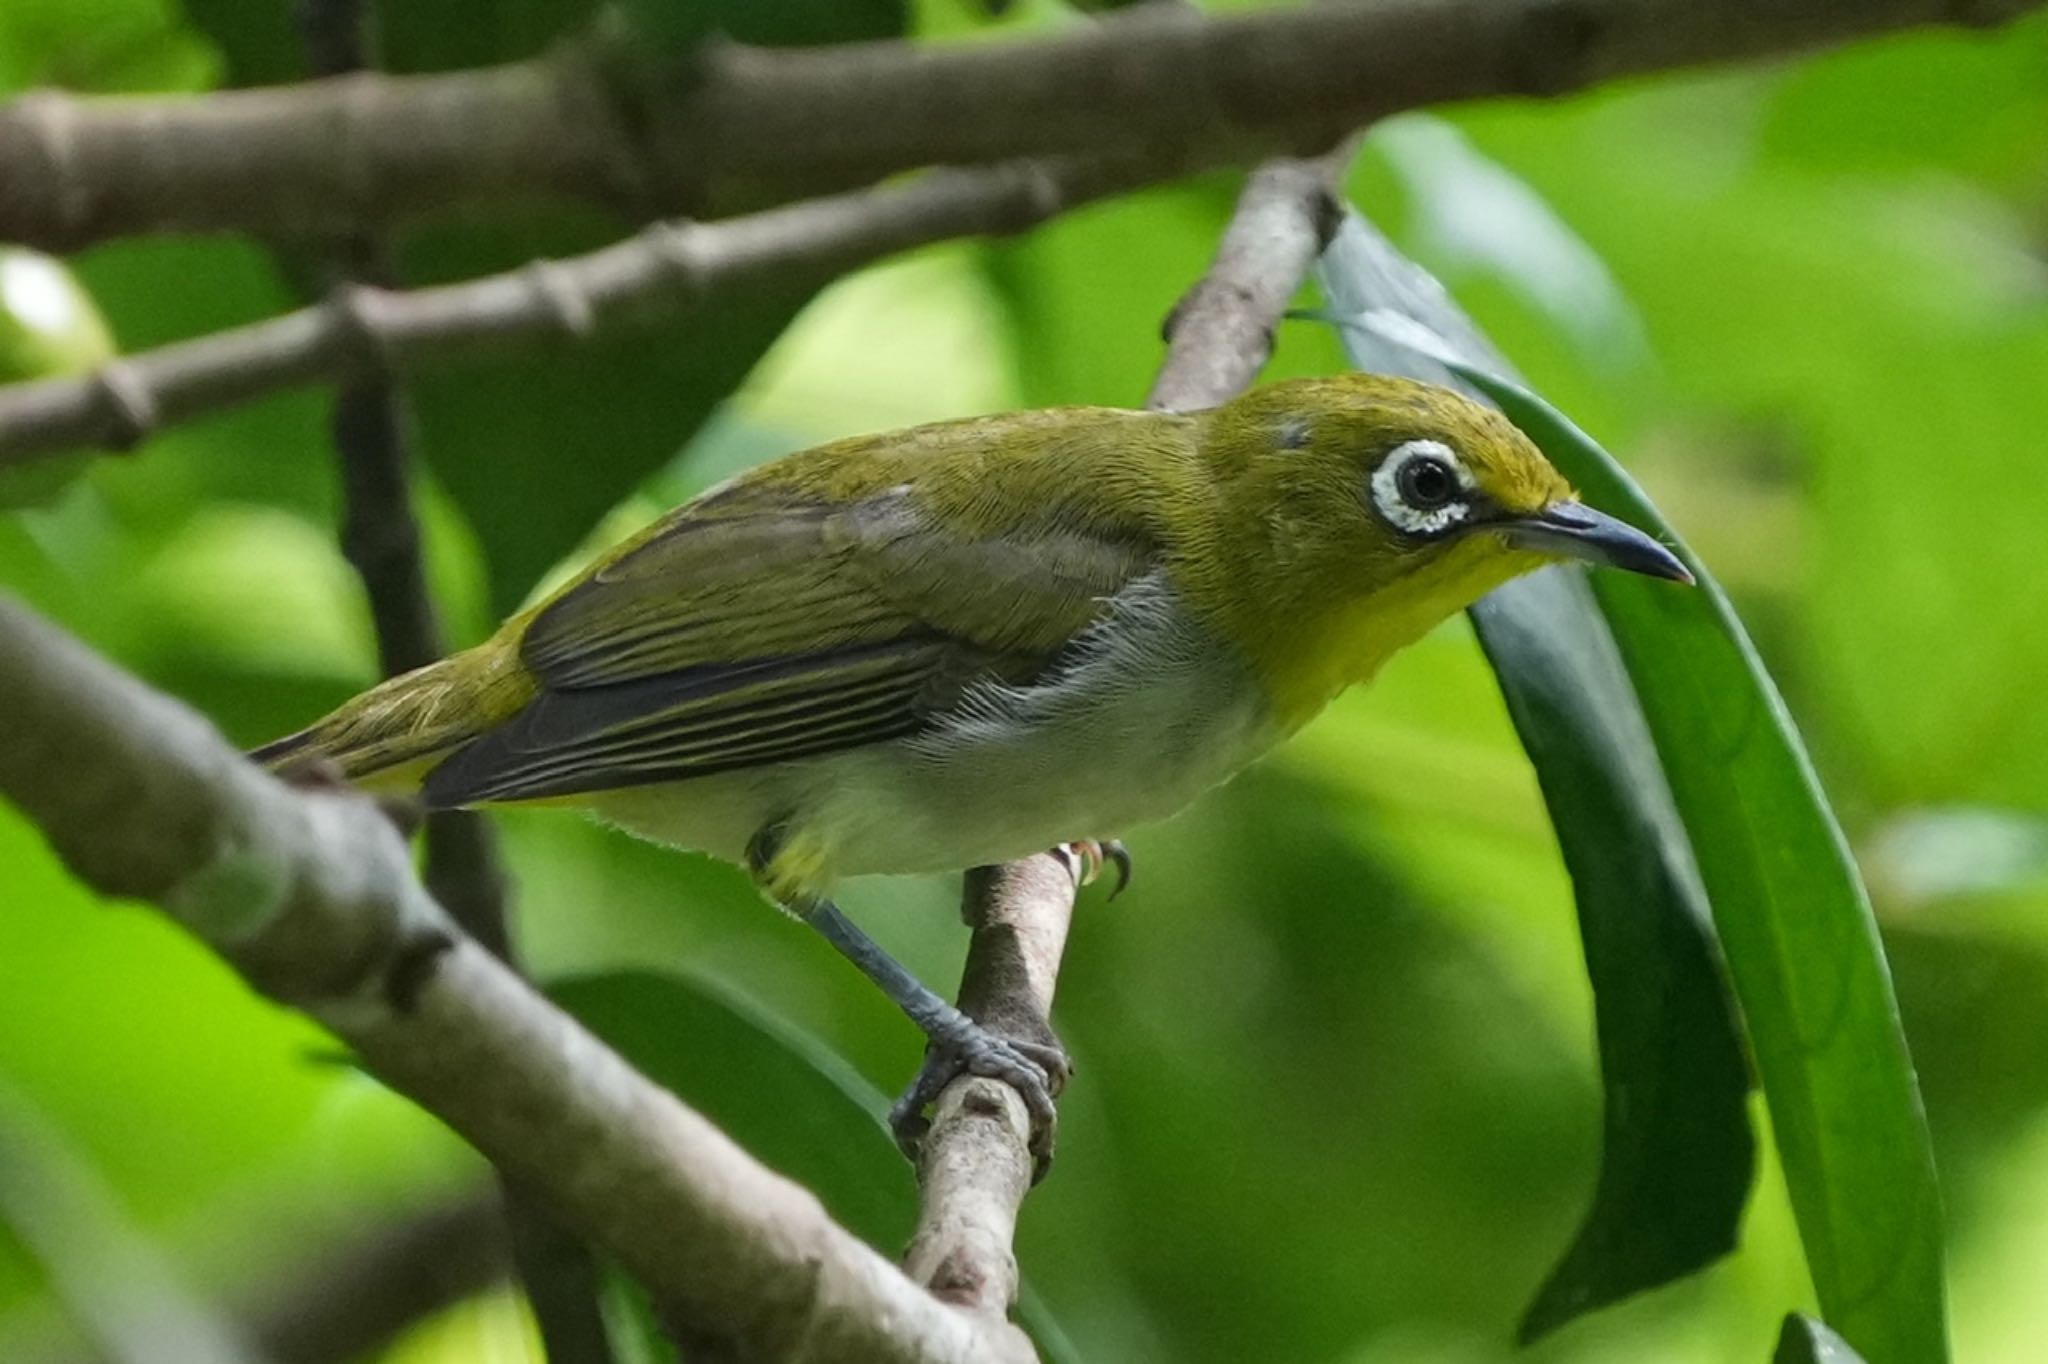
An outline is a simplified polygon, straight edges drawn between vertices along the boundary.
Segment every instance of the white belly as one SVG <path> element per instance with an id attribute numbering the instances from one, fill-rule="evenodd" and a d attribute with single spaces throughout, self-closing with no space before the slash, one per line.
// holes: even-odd
<path id="1" fill-rule="evenodd" d="M 757 830 L 778 820 L 786 841 L 804 846 L 823 880 L 852 875 L 949 870 L 1010 860 L 1073 838 L 1103 838 L 1175 812 L 1261 754 L 1280 738 L 1255 683 L 1234 650 L 1184 622 L 1157 579 L 1145 579 L 1118 595 L 1109 618 L 1083 638 L 1074 662 L 1032 686 L 980 688 L 935 728 L 916 737 L 775 766 L 605 794 L 595 802 L 599 815 L 643 836 L 738 861 Z"/>

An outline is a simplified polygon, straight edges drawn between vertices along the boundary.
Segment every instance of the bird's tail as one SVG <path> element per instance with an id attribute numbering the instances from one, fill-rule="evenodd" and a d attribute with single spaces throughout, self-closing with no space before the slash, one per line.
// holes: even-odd
<path id="1" fill-rule="evenodd" d="M 515 713 L 530 698 L 533 686 L 511 650 L 497 650 L 488 644 L 388 680 L 349 701 L 313 725 L 251 751 L 250 758 L 278 772 L 325 764 L 346 780 L 379 791 L 408 792 L 447 755 Z"/>

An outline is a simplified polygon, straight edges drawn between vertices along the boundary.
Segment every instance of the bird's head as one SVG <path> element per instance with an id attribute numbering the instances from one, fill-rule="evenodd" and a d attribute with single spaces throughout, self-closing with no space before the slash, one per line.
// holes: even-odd
<path id="1" fill-rule="evenodd" d="M 1203 446 L 1229 505 L 1224 514 L 1241 582 L 1212 585 L 1232 598 L 1238 633 L 1262 666 L 1321 702 L 1336 688 L 1369 675 L 1387 656 L 1493 588 L 1549 562 L 1576 560 L 1681 582 L 1692 579 L 1675 555 L 1644 532 L 1585 505 L 1530 439 L 1498 412 L 1441 387 L 1383 376 L 1353 374 L 1275 384 L 1256 390 L 1208 414 Z"/>

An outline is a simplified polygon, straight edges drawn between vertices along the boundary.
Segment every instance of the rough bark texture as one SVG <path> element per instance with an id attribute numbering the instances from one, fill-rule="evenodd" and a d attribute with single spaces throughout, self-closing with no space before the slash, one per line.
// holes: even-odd
<path id="1" fill-rule="evenodd" d="M 508 273 L 407 292 L 348 286 L 317 307 L 126 357 L 90 375 L 0 387 L 0 466 L 78 446 L 128 447 L 167 425 L 293 386 L 410 375 L 432 366 L 486 360 L 519 346 L 574 343 L 596 334 L 711 311 L 747 289 L 787 285 L 792 276 L 823 280 L 910 247 L 956 236 L 1018 232 L 1081 203 L 1173 173 L 1150 162 L 1090 160 L 941 171 L 905 185 L 859 191 L 711 224 L 659 223 L 625 241 L 570 260 L 540 261 Z"/>
<path id="2" fill-rule="evenodd" d="M 1026 41 L 934 47 L 900 41 L 779 50 L 718 43 L 666 60 L 646 55 L 646 39 L 591 40 L 535 61 L 472 72 L 404 77 L 357 73 L 306 86 L 189 98 L 85 99 L 36 92 L 0 109 L 0 237 L 57 250 L 136 231 L 239 229 L 285 234 L 336 233 L 429 212 L 572 196 L 642 217 L 842 188 L 914 167 L 1060 153 L 1123 151 L 1210 165 L 1322 148 L 1343 130 L 1422 104 L 1500 95 L 1554 95 L 1629 74 L 1784 53 L 1921 24 L 1991 24 L 2041 5 L 2031 0 L 1372 0 L 1211 19 L 1164 6 Z"/>

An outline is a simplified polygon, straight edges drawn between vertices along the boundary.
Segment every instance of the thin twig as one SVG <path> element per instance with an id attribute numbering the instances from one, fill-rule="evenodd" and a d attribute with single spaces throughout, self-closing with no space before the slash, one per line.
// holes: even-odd
<path id="1" fill-rule="evenodd" d="M 1158 410 L 1185 410 L 1221 404 L 1252 382 L 1270 354 L 1272 330 L 1338 222 L 1332 185 L 1348 159 L 1348 144 L 1317 160 L 1271 162 L 1250 176 L 1209 270 L 1185 295 L 1165 324 L 1169 350 L 1147 403 Z M 1030 1127 L 1021 1097 L 1005 1084 L 964 1076 L 941 1093 L 919 1155 L 920 1220 L 906 1257 L 907 1271 L 941 1298 L 996 1319 L 1004 1317 L 1016 1298 L 1019 1272 L 1011 1249 L 1019 1206 L 1033 1179 Z M 1075 900 L 1076 875 L 1055 856 L 1042 855 L 997 868 L 977 869 L 966 880 L 963 914 L 974 930 L 959 997 L 962 1010 L 1007 1036 L 1052 1041 L 1049 1013 Z"/>
<path id="2" fill-rule="evenodd" d="M 1624 75 L 1784 53 L 1916 25 L 1991 24 L 2041 6 L 2040 0 L 1376 0 L 1209 19 L 1162 6 L 1028 40 L 935 47 L 901 40 L 796 50 L 713 44 L 673 57 L 648 56 L 645 36 L 612 34 L 524 63 L 461 73 L 400 77 L 360 74 L 300 87 L 169 98 L 79 99 L 39 91 L 0 110 L 0 238 L 60 250 L 136 231 L 241 229 L 278 235 L 335 234 L 429 212 L 571 196 L 646 217 L 842 188 L 915 167 L 1056 154 L 1124 152 L 1207 166 L 1326 146 L 1339 131 L 1418 105 L 1492 96 L 1558 94 Z"/>
<path id="3" fill-rule="evenodd" d="M 1208 272 L 1176 302 L 1163 327 L 1169 350 L 1146 401 L 1156 410 L 1185 411 L 1214 405 L 1248 387 L 1270 357 L 1276 325 L 1341 219 L 1335 187 L 1357 143 L 1348 138 L 1332 151 L 1316 159 L 1279 158 L 1263 165 L 1250 176 Z"/>
<path id="4" fill-rule="evenodd" d="M 919 1152 L 920 1218 L 905 1258 L 905 1271 L 943 1300 L 998 1320 L 1005 1319 L 1016 1298 L 1020 1278 L 1012 1247 L 1018 1210 L 1035 1177 L 1030 1122 L 1022 1097 L 1006 1083 L 965 1075 L 941 1092 Z M 1056 1041 L 1048 1020 L 1076 892 L 1075 871 L 1056 855 L 1044 854 L 1000 867 L 979 868 L 967 874 L 962 914 L 974 929 L 958 1001 L 963 1011 L 1001 1034 L 1038 1041 Z"/>
<path id="5" fill-rule="evenodd" d="M 123 358 L 92 375 L 0 387 L 0 467 L 79 446 L 123 447 L 174 423 L 296 385 L 379 376 L 407 377 L 431 368 L 487 359 L 521 346 L 573 343 L 600 334 L 703 314 L 753 288 L 788 287 L 792 279 L 822 280 L 914 246 L 958 236 L 1016 233 L 1087 201 L 1172 173 L 1152 163 L 1089 160 L 938 171 L 905 185 L 859 191 L 711 224 L 663 223 L 596 252 L 451 285 L 402 292 L 345 288 L 323 305 Z"/>
<path id="6" fill-rule="evenodd" d="M 40 829 L 73 874 L 105 894 L 154 903 L 234 964 L 259 991 L 308 1012 L 348 1044 L 369 1070 L 428 1108 L 646 1286 L 657 1303 L 704 1335 L 724 1357 L 810 1364 L 1012 1364 L 1032 1358 L 1020 1332 L 943 1305 L 829 1218 L 813 1195 L 761 1166 L 699 1115 L 644 1077 L 462 933 L 413 877 L 403 840 L 374 805 L 346 790 L 291 789 L 250 764 L 201 717 L 117 669 L 22 608 L 0 598 L 0 792 Z"/>

